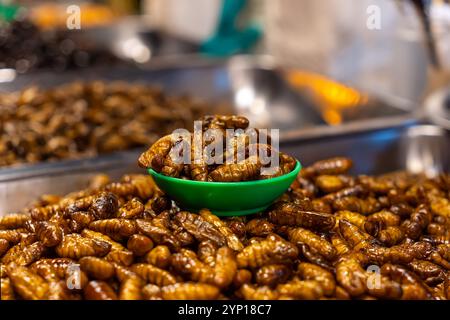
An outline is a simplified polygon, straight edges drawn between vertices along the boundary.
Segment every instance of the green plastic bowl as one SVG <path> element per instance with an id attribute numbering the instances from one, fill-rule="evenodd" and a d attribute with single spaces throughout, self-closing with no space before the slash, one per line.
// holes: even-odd
<path id="1" fill-rule="evenodd" d="M 272 179 L 240 182 L 206 182 L 180 179 L 166 176 L 156 172 L 152 169 L 148 169 L 148 171 L 155 181 L 159 188 L 176 201 L 181 208 L 192 212 L 198 212 L 200 209 L 207 208 L 215 214 L 219 216 L 236 216 L 247 215 L 262 212 L 268 207 L 288 189 L 295 179 L 301 169 L 301 165 L 298 160 L 295 167 L 290 173 Z"/>

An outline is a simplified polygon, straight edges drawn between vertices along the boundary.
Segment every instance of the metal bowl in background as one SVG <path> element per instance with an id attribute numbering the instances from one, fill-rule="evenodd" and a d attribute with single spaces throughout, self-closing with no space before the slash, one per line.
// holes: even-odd
<path id="1" fill-rule="evenodd" d="M 428 97 L 425 102 L 425 112 L 430 121 L 450 131 L 450 87 L 446 87 L 439 90 L 435 92 Z"/>

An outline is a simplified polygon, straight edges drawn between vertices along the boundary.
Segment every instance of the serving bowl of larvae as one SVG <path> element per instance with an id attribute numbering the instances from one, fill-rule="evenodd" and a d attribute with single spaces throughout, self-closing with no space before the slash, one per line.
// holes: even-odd
<path id="1" fill-rule="evenodd" d="M 202 117 L 194 126 L 194 132 L 178 131 L 161 138 L 139 157 L 138 162 L 140 166 L 146 168 L 158 186 L 182 208 L 190 211 L 197 212 L 203 208 L 208 208 L 215 214 L 219 216 L 237 216 L 257 213 L 265 210 L 288 189 L 295 179 L 301 168 L 300 162 L 294 158 L 277 150 L 269 133 L 265 130 L 250 128 L 248 119 L 241 116 L 214 115 Z"/>
<path id="2" fill-rule="evenodd" d="M 346 158 L 333 158 L 319 161 L 303 169 L 288 190 L 268 208 L 259 214 L 233 217 L 218 217 L 205 208 L 197 213 L 180 209 L 156 184 L 150 175 L 126 175 L 120 181 L 112 182 L 105 176 L 96 177 L 88 188 L 63 196 L 45 195 L 20 212 L 0 217 L 0 241 L 1 299 L 124 300 L 267 299 L 428 299 L 445 300 L 450 298 L 450 176 L 445 174 L 432 178 L 400 172 L 376 176 L 352 176 L 347 173 L 353 162 Z"/>

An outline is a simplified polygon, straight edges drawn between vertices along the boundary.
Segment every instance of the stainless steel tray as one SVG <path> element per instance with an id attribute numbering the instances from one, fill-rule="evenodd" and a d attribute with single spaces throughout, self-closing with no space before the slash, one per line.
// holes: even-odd
<path id="1" fill-rule="evenodd" d="M 339 126 L 330 126 L 326 124 L 310 95 L 300 92 L 289 86 L 282 73 L 269 57 L 250 57 L 244 56 L 226 60 L 207 60 L 194 57 L 153 59 L 151 64 L 138 68 L 93 69 L 80 72 L 71 72 L 57 75 L 50 73 L 31 74 L 18 77 L 14 81 L 0 84 L 0 91 L 13 91 L 33 84 L 45 87 L 49 87 L 76 80 L 119 80 L 151 83 L 162 87 L 170 94 L 188 94 L 215 102 L 211 113 L 220 112 L 220 105 L 229 104 L 234 108 L 233 113 L 243 114 L 249 117 L 253 126 L 264 128 L 279 128 L 282 148 L 295 155 L 307 164 L 316 159 L 339 154 L 349 155 L 357 160 L 357 171 L 370 173 L 377 158 L 385 156 L 384 149 L 380 151 L 380 135 L 386 134 L 395 140 L 406 126 L 417 121 L 417 117 L 412 111 L 413 104 L 397 101 L 392 97 L 384 97 L 377 95 Z M 139 171 L 135 162 L 140 151 L 127 151 L 90 159 L 70 160 L 0 169 L 0 214 L 20 209 L 41 194 L 50 193 L 62 194 L 85 187 L 88 179 L 96 172 L 104 172 L 116 177 L 124 173 Z M 370 148 L 371 152 L 363 151 Z"/>

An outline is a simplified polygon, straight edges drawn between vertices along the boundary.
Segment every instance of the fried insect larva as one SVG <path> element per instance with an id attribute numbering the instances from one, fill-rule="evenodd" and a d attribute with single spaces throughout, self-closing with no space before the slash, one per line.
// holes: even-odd
<path id="1" fill-rule="evenodd" d="M 26 266 L 32 263 L 40 258 L 44 252 L 45 246 L 40 242 L 38 241 L 31 244 L 22 246 L 21 244 L 17 245 L 9 250 L 2 258 L 2 262 L 6 264 L 13 262 L 18 265 L 22 266 Z M 11 251 L 16 248 L 17 250 Z"/>
<path id="2" fill-rule="evenodd" d="M 320 188 L 323 192 L 328 193 L 336 192 L 344 188 L 349 186 L 351 182 L 351 178 L 349 176 L 339 175 L 319 175 L 315 180 L 316 185 Z"/>
<path id="3" fill-rule="evenodd" d="M 209 173 L 209 177 L 212 181 L 221 182 L 233 182 L 246 181 L 254 179 L 259 176 L 261 168 L 261 164 L 257 156 L 252 156 L 238 163 L 225 164 L 221 165 Z"/>
<path id="4" fill-rule="evenodd" d="M 354 297 L 362 295 L 366 292 L 367 276 L 366 271 L 362 267 L 360 262 L 361 258 L 360 254 L 351 253 L 346 255 L 339 259 L 336 265 L 336 278 L 339 285 L 343 287 L 350 295 Z"/>
<path id="5" fill-rule="evenodd" d="M 273 223 L 282 225 L 297 226 L 309 229 L 320 231 L 325 231 L 330 230 L 334 227 L 335 223 L 335 219 L 332 215 L 324 213 L 318 212 L 306 211 L 297 205 L 293 203 L 283 202 L 274 205 L 269 213 L 269 220 Z"/>
<path id="6" fill-rule="evenodd" d="M 32 219 L 36 221 L 40 221 L 49 220 L 53 215 L 58 214 L 63 214 L 64 212 L 64 207 L 58 204 L 53 204 L 55 205 L 50 205 L 42 207 L 36 207 L 31 209 L 30 215 Z"/>
<path id="7" fill-rule="evenodd" d="M 203 130 L 214 128 L 212 129 L 246 129 L 249 125 L 249 120 L 243 116 L 231 115 L 206 115 L 201 118 L 203 125 Z"/>
<path id="8" fill-rule="evenodd" d="M 365 199 L 358 198 L 354 196 L 350 196 L 346 197 L 339 198 L 334 200 L 333 205 L 334 210 L 346 210 L 360 213 L 364 215 L 368 215 L 376 212 L 382 208 L 376 199 L 372 197 L 368 197 Z"/>
<path id="9" fill-rule="evenodd" d="M 423 260 L 415 260 L 408 264 L 408 268 L 409 268 L 422 278 L 421 279 L 425 280 L 429 278 L 443 277 L 445 270 L 444 272 L 443 268 L 431 262 Z"/>
<path id="10" fill-rule="evenodd" d="M 298 257 L 298 250 L 294 244 L 286 241 L 279 237 L 268 236 L 267 238 L 259 242 L 255 242 L 249 245 L 237 254 L 238 268 L 257 268 L 270 263 L 283 263 L 292 261 Z"/>
<path id="11" fill-rule="evenodd" d="M 100 258 L 96 257 L 84 257 L 79 260 L 80 266 L 82 270 L 86 272 L 87 274 L 95 279 L 100 280 L 105 280 L 109 279 L 113 277 L 115 273 L 115 269 L 112 263 Z"/>
<path id="12" fill-rule="evenodd" d="M 331 241 L 336 251 L 338 257 L 344 256 L 345 254 L 349 253 L 351 249 L 350 248 L 344 240 L 338 235 L 337 234 L 333 234 L 332 238 L 331 236 Z"/>
<path id="13" fill-rule="evenodd" d="M 123 206 L 119 208 L 118 217 L 118 218 L 131 219 L 140 216 L 144 211 L 144 206 L 142 202 L 138 199 L 137 198 L 133 198 L 133 199 L 124 204 Z"/>
<path id="14" fill-rule="evenodd" d="M 369 262 L 381 265 L 388 262 L 396 264 L 407 264 L 411 262 L 416 259 L 420 259 L 419 260 L 427 258 L 430 254 L 432 250 L 432 244 L 425 242 L 418 242 L 414 243 L 405 243 L 393 246 L 389 248 L 377 246 L 370 246 L 362 249 L 362 251 Z"/>
<path id="15" fill-rule="evenodd" d="M 401 285 L 402 289 L 402 293 L 401 298 L 407 300 L 418 300 L 428 299 L 429 295 L 427 288 L 419 278 L 411 272 L 405 268 L 400 266 L 387 263 L 381 267 L 381 274 L 389 277 Z"/>
<path id="16" fill-rule="evenodd" d="M 306 244 L 308 247 L 313 249 L 324 257 L 329 260 L 333 260 L 336 256 L 336 251 L 332 244 L 325 239 L 306 229 L 300 228 L 289 228 L 287 232 L 289 239 L 289 241 L 298 244 Z"/>
<path id="17" fill-rule="evenodd" d="M 342 157 L 337 157 L 318 161 L 314 163 L 310 166 L 303 168 L 299 174 L 303 177 L 310 177 L 320 175 L 333 175 L 344 174 L 351 168 L 353 164 L 351 159 Z"/>
<path id="18" fill-rule="evenodd" d="M 127 244 L 127 248 L 131 251 L 132 251 L 135 256 L 143 256 L 153 248 L 153 241 L 149 238 L 143 235 L 139 234 L 134 234 L 128 239 Z"/>
<path id="19" fill-rule="evenodd" d="M 90 206 L 90 210 L 97 219 L 107 219 L 115 216 L 119 206 L 117 197 L 114 193 L 110 192 L 100 192 L 93 197 L 92 202 Z"/>
<path id="20" fill-rule="evenodd" d="M 219 218 L 210 211 L 206 209 L 202 209 L 199 213 L 202 218 L 206 221 L 210 223 L 217 228 L 222 235 L 226 238 L 227 245 L 233 250 L 237 251 L 241 251 L 244 247 L 239 239 L 236 234 L 235 235 L 228 226 Z"/>
<path id="21" fill-rule="evenodd" d="M 363 248 L 370 246 L 372 243 L 372 237 L 368 234 L 363 231 L 356 226 L 345 220 L 339 220 L 339 231 L 341 235 L 352 248 L 357 251 Z"/>
<path id="22" fill-rule="evenodd" d="M 203 241 L 198 245 L 198 249 L 197 254 L 199 259 L 204 263 L 210 267 L 214 268 L 216 261 L 216 256 L 218 248 L 216 244 L 214 242 L 207 240 L 208 241 Z"/>
<path id="23" fill-rule="evenodd" d="M 65 257 L 75 259 L 79 259 L 85 256 L 97 256 L 102 257 L 109 253 L 111 249 L 111 244 L 105 241 L 95 239 L 85 238 L 77 234 L 70 234 L 65 236 L 59 245 L 55 249 L 56 253 L 61 257 Z"/>
<path id="24" fill-rule="evenodd" d="M 183 148 L 182 147 L 183 141 L 176 141 L 170 152 L 164 158 L 158 155 L 156 155 L 152 162 L 152 166 L 154 170 L 166 176 L 173 177 L 179 177 L 184 167 L 184 163 L 179 163 L 178 159 L 181 159 L 182 157 Z M 162 168 L 159 170 L 157 169 Z"/>
<path id="25" fill-rule="evenodd" d="M 142 294 L 142 288 L 144 285 L 144 283 L 141 278 L 137 277 L 129 277 L 122 282 L 121 282 L 119 294 L 119 299 L 122 300 L 142 300 L 143 295 Z"/>
<path id="26" fill-rule="evenodd" d="M 0 300 L 4 301 L 7 300 L 15 300 L 15 296 L 13 288 L 11 284 L 11 280 L 7 277 L 3 278 L 4 277 L 0 278 Z"/>
<path id="27" fill-rule="evenodd" d="M 147 281 L 151 283 L 155 284 L 159 286 L 163 286 L 173 284 L 177 282 L 176 278 L 169 272 L 149 264 L 140 263 L 132 265 L 130 269 L 138 275 Z"/>
<path id="28" fill-rule="evenodd" d="M 172 267 L 179 273 L 183 276 L 188 278 L 189 280 L 206 283 L 214 283 L 214 269 L 208 266 L 204 263 L 199 260 L 194 252 L 190 250 L 186 249 L 181 249 L 179 253 L 173 254 L 172 259 Z"/>
<path id="29" fill-rule="evenodd" d="M 218 288 L 212 285 L 204 283 L 198 283 L 187 282 L 183 283 L 178 283 L 171 285 L 165 286 L 161 288 L 161 294 L 163 299 L 168 300 L 207 300 L 216 299 L 219 295 L 220 292 Z"/>
<path id="30" fill-rule="evenodd" d="M 405 236 L 404 232 L 403 231 L 400 227 L 394 226 L 390 226 L 385 229 L 380 231 L 377 237 L 379 241 L 383 243 L 385 246 L 390 247 L 399 243 L 404 240 Z"/>
<path id="31" fill-rule="evenodd" d="M 36 234 L 44 246 L 49 247 L 53 247 L 57 245 L 62 241 L 63 235 L 63 230 L 61 227 L 54 223 L 46 221 L 38 221 L 35 226 Z"/>
<path id="32" fill-rule="evenodd" d="M 370 215 L 367 219 L 367 221 L 372 222 L 380 222 L 382 223 L 384 227 L 393 226 L 397 226 L 400 224 L 401 218 L 397 215 L 387 210 L 383 210 L 378 212 L 377 212 Z"/>
<path id="33" fill-rule="evenodd" d="M 367 218 L 363 215 L 359 213 L 346 210 L 339 210 L 341 211 L 337 211 L 334 215 L 336 219 L 336 227 L 340 226 L 339 225 L 339 221 L 342 220 L 346 220 L 361 229 L 364 230 L 364 228 Z"/>
<path id="34" fill-rule="evenodd" d="M 265 237 L 273 232 L 275 228 L 275 225 L 266 219 L 252 219 L 245 225 L 245 229 L 249 234 L 251 236 Z"/>
<path id="35" fill-rule="evenodd" d="M 113 240 L 109 237 L 99 232 L 94 231 L 86 229 L 84 229 L 81 234 L 83 237 L 91 239 L 105 242 L 111 245 L 111 249 L 108 254 L 104 257 L 106 261 L 115 262 L 127 266 L 131 265 L 133 261 L 133 253 L 125 248 L 119 243 Z"/>
<path id="36" fill-rule="evenodd" d="M 245 269 L 238 269 L 233 280 L 233 288 L 238 289 L 245 284 L 250 284 L 252 279 L 252 274 L 249 270 Z"/>
<path id="37" fill-rule="evenodd" d="M 156 244 L 161 245 L 166 245 L 174 250 L 178 250 L 182 244 L 180 242 L 165 226 L 155 225 L 155 219 L 151 222 L 141 219 L 137 219 L 136 224 L 138 231 L 147 236 L 151 238 Z"/>
<path id="38" fill-rule="evenodd" d="M 142 289 L 142 295 L 145 300 L 161 300 L 162 298 L 161 288 L 159 286 L 152 284 L 146 284 Z"/>
<path id="39" fill-rule="evenodd" d="M 277 290 L 274 290 L 267 286 L 256 287 L 256 286 L 249 284 L 245 284 L 240 288 L 239 293 L 244 299 L 249 300 L 276 300 L 279 298 L 279 294 Z"/>
<path id="40" fill-rule="evenodd" d="M 303 262 L 298 265 L 297 271 L 301 279 L 306 280 L 312 280 L 317 281 L 320 285 L 323 291 L 325 296 L 331 296 L 335 294 L 336 284 L 334 276 L 331 272 L 319 266 L 309 263 Z"/>
<path id="41" fill-rule="evenodd" d="M 227 288 L 232 282 L 234 278 L 237 271 L 237 264 L 235 255 L 232 249 L 226 247 L 222 247 L 217 250 L 215 266 L 214 267 L 214 274 L 213 283 L 220 288 Z"/>
<path id="42" fill-rule="evenodd" d="M 312 280 L 299 280 L 295 277 L 294 279 L 284 284 L 279 284 L 276 289 L 277 292 L 279 292 L 280 296 L 290 297 L 295 299 L 310 300 L 314 300 L 323 297 L 324 293 L 322 288 L 319 282 Z"/>
<path id="43" fill-rule="evenodd" d="M 199 241 L 210 240 L 214 242 L 219 246 L 225 245 L 226 239 L 218 229 L 212 224 L 199 215 L 184 211 L 181 211 L 175 215 L 175 221 L 176 221 Z"/>
<path id="44" fill-rule="evenodd" d="M 171 253 L 168 247 L 164 245 L 158 245 L 149 252 L 146 254 L 145 259 L 148 263 L 162 269 L 166 269 L 170 264 L 171 260 Z"/>
<path id="45" fill-rule="evenodd" d="M 256 273 L 255 276 L 256 283 L 260 286 L 267 286 L 273 288 L 277 285 L 281 283 L 285 283 L 291 275 L 291 267 L 284 264 L 270 264 L 261 267 Z M 243 270 L 245 269 L 240 269 Z"/>
<path id="46" fill-rule="evenodd" d="M 432 220 L 432 214 L 429 208 L 425 205 L 421 204 L 420 206 L 415 209 L 411 216 L 409 220 L 405 220 L 402 226 L 404 230 L 406 235 L 410 238 L 414 240 L 418 239 L 422 233 L 422 232 L 428 225 Z"/>
<path id="47" fill-rule="evenodd" d="M 23 298 L 29 300 L 42 300 L 46 297 L 48 290 L 48 285 L 45 280 L 38 275 L 34 273 L 27 267 L 11 264 L 6 267 L 8 275 L 10 279 L 15 292 L 19 294 Z"/>
<path id="48" fill-rule="evenodd" d="M 69 227 L 72 232 L 80 232 L 85 228 L 93 221 L 95 220 L 94 216 L 88 212 L 86 211 L 76 211 L 78 212 L 73 212 L 70 216 Z"/>
<path id="49" fill-rule="evenodd" d="M 320 198 L 331 205 L 335 206 L 336 200 L 351 197 L 357 197 L 365 195 L 368 191 L 361 185 L 356 185 L 349 187 L 345 188 L 333 193 L 330 193 Z M 352 210 L 353 205 L 346 200 L 343 202 L 345 205 L 340 205 L 335 209 L 340 210 L 359 211 L 360 208 L 355 208 L 359 210 Z M 349 204 L 349 207 L 345 206 Z M 360 198 L 355 198 L 358 199 Z"/>
<path id="50" fill-rule="evenodd" d="M 0 217 L 0 230 L 15 229 L 25 227 L 25 223 L 30 219 L 30 215 L 26 214 L 18 213 L 13 213 L 15 214 L 10 214 L 3 216 Z"/>
<path id="51" fill-rule="evenodd" d="M 105 234 L 114 238 L 117 237 L 129 237 L 136 233 L 136 227 L 134 221 L 126 219 L 112 218 L 114 219 L 107 219 L 95 221 L 89 224 L 88 228 L 95 231 Z"/>
<path id="52" fill-rule="evenodd" d="M 20 231 L 16 230 L 0 230 L 0 240 L 3 240 L 10 244 L 15 244 L 21 241 L 22 237 L 22 235 Z"/>
<path id="53" fill-rule="evenodd" d="M 87 300 L 117 300 L 118 298 L 112 287 L 107 283 L 103 281 L 90 281 L 86 286 L 84 289 L 84 298 Z"/>
<path id="54" fill-rule="evenodd" d="M 170 135 L 166 135 L 158 140 L 146 151 L 139 156 L 138 163 L 140 167 L 147 168 L 151 168 L 154 157 L 158 155 L 164 158 L 169 152 L 173 145 L 172 136 Z"/>

